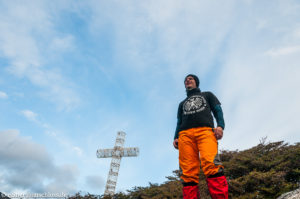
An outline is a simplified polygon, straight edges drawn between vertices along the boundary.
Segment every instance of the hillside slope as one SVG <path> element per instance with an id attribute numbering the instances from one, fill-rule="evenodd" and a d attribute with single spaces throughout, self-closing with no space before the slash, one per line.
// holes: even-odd
<path id="1" fill-rule="evenodd" d="M 283 141 L 266 143 L 264 138 L 259 145 L 246 150 L 240 151 L 231 151 L 225 150 L 220 152 L 220 156 L 225 168 L 225 174 L 228 180 L 229 186 L 229 198 L 236 199 L 273 199 L 277 198 L 284 193 L 297 189 L 299 187 L 300 179 L 300 143 L 289 145 Z M 178 199 L 182 198 L 181 190 L 182 186 L 179 177 L 179 170 L 173 171 L 173 176 L 167 176 L 165 182 L 161 184 L 149 183 L 149 186 L 145 187 L 135 187 L 129 190 L 128 193 L 118 193 L 114 195 L 114 198 L 121 199 Z M 199 187 L 201 195 L 201 199 L 210 199 L 203 173 L 201 173 Z M 78 194 L 73 198 L 96 198 L 91 195 L 85 196 L 81 196 Z M 100 196 L 101 199 L 109 199 L 109 196 Z"/>

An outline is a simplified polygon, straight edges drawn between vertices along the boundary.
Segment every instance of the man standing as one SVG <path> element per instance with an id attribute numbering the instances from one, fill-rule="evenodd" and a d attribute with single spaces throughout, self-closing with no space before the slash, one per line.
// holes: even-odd
<path id="1" fill-rule="evenodd" d="M 187 94 L 187 98 L 180 103 L 179 105 L 177 117 L 177 125 L 173 144 L 176 149 L 179 149 L 179 163 L 181 171 L 182 171 L 181 178 L 183 182 L 183 199 L 200 199 L 198 187 L 200 168 L 200 164 L 205 175 L 209 191 L 212 199 L 228 199 L 228 185 L 223 171 L 223 167 L 218 158 L 218 142 L 216 141 L 223 137 L 223 131 L 225 126 L 221 104 L 212 92 L 201 92 L 199 88 L 199 81 L 198 77 L 192 74 L 188 74 L 185 79 L 184 82 Z M 217 126 L 215 129 L 212 112 L 217 122 Z"/>

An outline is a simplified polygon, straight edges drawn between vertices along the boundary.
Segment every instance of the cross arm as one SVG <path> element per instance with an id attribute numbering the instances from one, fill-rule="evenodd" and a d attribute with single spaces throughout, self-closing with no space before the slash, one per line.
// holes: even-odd
<path id="1" fill-rule="evenodd" d="M 98 149 L 96 155 L 97 153 L 97 157 L 100 158 L 107 158 L 112 157 L 112 156 L 114 149 Z"/>
<path id="2" fill-rule="evenodd" d="M 122 157 L 131 157 L 138 156 L 139 152 L 139 148 L 137 147 L 130 147 L 128 148 L 123 148 L 122 153 Z"/>
<path id="3" fill-rule="evenodd" d="M 139 148 L 137 147 L 131 147 L 127 148 L 123 148 L 105 149 L 101 149 L 97 150 L 97 154 L 96 152 L 98 158 L 107 158 L 115 156 L 126 157 L 131 157 L 138 156 L 139 152 Z"/>

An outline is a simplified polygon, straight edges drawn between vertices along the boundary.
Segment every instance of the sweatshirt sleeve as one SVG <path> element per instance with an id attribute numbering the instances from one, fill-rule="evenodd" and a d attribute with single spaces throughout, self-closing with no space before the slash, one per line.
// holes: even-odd
<path id="1" fill-rule="evenodd" d="M 217 123 L 217 126 L 221 127 L 224 131 L 225 125 L 223 114 L 223 112 L 220 104 L 216 104 L 218 105 L 215 105 L 213 109 L 212 110 L 212 111 Z"/>
<path id="2" fill-rule="evenodd" d="M 182 105 L 182 104 L 181 102 L 178 108 L 177 117 L 177 123 L 174 137 L 174 141 L 176 138 L 177 140 L 179 136 L 180 126 L 182 122 L 181 114 L 182 112 L 182 107 L 181 109 Z"/>

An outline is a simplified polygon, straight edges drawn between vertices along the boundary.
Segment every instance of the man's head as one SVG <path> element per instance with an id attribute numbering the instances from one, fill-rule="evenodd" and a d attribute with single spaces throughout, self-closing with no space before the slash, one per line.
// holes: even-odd
<path id="1" fill-rule="evenodd" d="M 190 74 L 186 76 L 184 81 L 185 87 L 187 90 L 191 90 L 191 89 L 199 87 L 199 80 L 197 76 L 192 74 Z"/>

